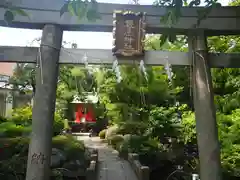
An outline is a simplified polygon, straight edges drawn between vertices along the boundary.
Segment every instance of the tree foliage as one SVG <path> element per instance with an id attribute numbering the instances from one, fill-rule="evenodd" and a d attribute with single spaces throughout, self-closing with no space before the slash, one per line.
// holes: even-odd
<path id="1" fill-rule="evenodd" d="M 192 89 L 191 80 L 191 67 L 177 66 L 172 67 L 173 75 L 172 79 L 170 83 L 164 67 L 160 66 L 150 67 L 146 68 L 148 80 L 137 64 L 130 66 L 120 66 L 122 81 L 118 83 L 116 75 L 111 68 L 103 66 L 93 67 L 89 70 L 84 67 L 69 65 L 60 67 L 60 73 L 57 91 L 57 109 L 60 109 L 66 117 L 71 113 L 70 104 L 76 94 L 81 98 L 85 98 L 84 92 L 94 92 L 98 94 L 100 101 L 96 106 L 97 116 L 98 119 L 105 118 L 109 118 L 109 125 L 114 125 L 114 138 L 110 136 L 108 131 L 106 131 L 106 137 L 119 151 L 126 152 L 136 152 L 140 154 L 140 158 L 143 163 L 150 166 L 153 173 L 167 173 L 160 176 L 163 178 L 175 170 L 175 166 L 180 165 L 188 172 L 194 172 L 198 171 L 198 155 L 195 125 L 191 93 Z M 217 111 L 217 118 L 219 129 L 219 136 L 222 150 L 221 154 L 222 164 L 225 172 L 236 177 L 240 177 L 239 171 L 240 159 L 240 142 L 239 138 L 240 116 L 240 70 L 236 68 L 216 68 L 211 70 L 215 97 L 215 103 Z M 146 37 L 145 49 L 150 50 L 187 51 L 187 45 L 186 38 L 182 36 L 171 37 L 174 41 L 161 35 L 155 35 Z M 209 50 L 212 52 L 240 52 L 239 37 L 233 36 L 208 37 Z M 25 70 L 16 69 L 13 79 L 16 84 L 26 85 L 29 80 L 29 72 L 25 66 Z M 159 3 L 168 3 L 172 6 L 172 10 L 177 11 L 177 7 L 184 6 L 184 3 L 176 4 L 181 1 L 159 1 Z M 199 1 L 192 2 L 189 6 L 196 5 Z M 176 106 L 176 102 L 179 102 L 180 106 Z M 167 63 L 168 57 L 165 58 Z"/>
<path id="2" fill-rule="evenodd" d="M 11 85 L 16 89 L 17 89 L 21 92 L 27 93 L 25 92 L 32 91 L 34 96 L 36 88 L 35 76 L 36 72 L 35 71 L 35 66 L 34 64 L 24 63 L 20 63 L 22 64 L 17 63 L 15 69 L 14 67 L 14 71 L 13 76 L 11 76 L 9 81 L 9 85 Z"/>

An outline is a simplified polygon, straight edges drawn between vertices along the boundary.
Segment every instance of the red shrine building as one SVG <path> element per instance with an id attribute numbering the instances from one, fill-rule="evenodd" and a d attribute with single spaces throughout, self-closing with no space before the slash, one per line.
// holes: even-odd
<path id="1" fill-rule="evenodd" d="M 84 100 L 81 99 L 77 96 L 75 96 L 72 102 L 74 111 L 74 121 L 76 125 L 79 125 L 77 129 L 82 129 L 83 127 L 86 131 L 86 127 L 90 124 L 96 123 L 96 119 L 94 111 L 94 107 L 97 102 L 98 104 L 98 97 L 99 96 L 88 93 L 87 94 L 84 99 Z"/>

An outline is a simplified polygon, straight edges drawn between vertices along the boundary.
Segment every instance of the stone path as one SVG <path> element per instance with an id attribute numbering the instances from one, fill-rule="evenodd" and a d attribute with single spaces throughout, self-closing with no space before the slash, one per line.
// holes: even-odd
<path id="1" fill-rule="evenodd" d="M 84 140 L 85 144 L 90 147 L 98 149 L 99 157 L 98 179 L 96 180 L 137 180 L 137 178 L 129 163 L 125 160 L 119 158 L 117 153 L 113 148 L 109 147 L 106 143 L 102 143 L 100 139 L 97 137 L 91 137 L 93 138 L 85 137 L 79 137 L 79 139 Z"/>

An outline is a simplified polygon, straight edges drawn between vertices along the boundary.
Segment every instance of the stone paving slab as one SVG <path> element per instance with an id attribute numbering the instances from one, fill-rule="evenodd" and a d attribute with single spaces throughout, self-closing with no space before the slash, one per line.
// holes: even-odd
<path id="1" fill-rule="evenodd" d="M 136 176 L 132 169 L 127 161 L 124 160 L 119 158 L 117 152 L 115 152 L 112 148 L 108 147 L 105 149 L 99 149 L 99 171 L 98 180 L 137 180 Z"/>
<path id="2" fill-rule="evenodd" d="M 97 148 L 98 150 L 99 165 L 98 168 L 98 179 L 96 180 L 138 180 L 128 161 L 122 159 L 118 157 L 118 153 L 112 148 L 110 147 L 105 143 L 101 142 L 101 140 L 97 137 L 87 138 L 87 137 L 83 139 L 81 136 L 80 139 L 85 141 L 86 146 L 93 148 Z"/>

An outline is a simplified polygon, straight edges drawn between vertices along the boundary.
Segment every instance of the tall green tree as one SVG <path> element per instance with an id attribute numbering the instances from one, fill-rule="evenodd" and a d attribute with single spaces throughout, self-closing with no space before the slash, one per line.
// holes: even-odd
<path id="1" fill-rule="evenodd" d="M 13 75 L 14 76 L 10 77 L 9 84 L 10 84 L 15 88 L 21 92 L 25 93 L 29 91 L 32 91 L 34 96 L 36 87 L 35 78 L 35 66 L 34 64 L 24 63 L 17 63 L 16 66 L 13 71 Z"/>

